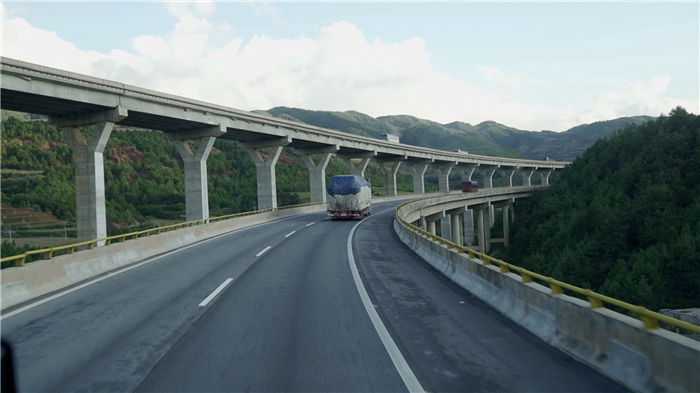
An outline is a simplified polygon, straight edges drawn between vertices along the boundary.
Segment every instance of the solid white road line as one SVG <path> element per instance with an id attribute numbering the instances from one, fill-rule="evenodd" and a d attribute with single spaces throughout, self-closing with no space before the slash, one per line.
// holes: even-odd
<path id="1" fill-rule="evenodd" d="M 273 247 L 271 246 L 269 246 L 267 247 L 257 254 L 254 256 L 258 257 L 262 255 L 270 249 Z"/>
<path id="2" fill-rule="evenodd" d="M 290 220 L 298 217 L 298 215 L 269 222 L 261 223 L 238 229 L 183 247 L 166 253 L 114 272 L 109 272 L 104 276 L 85 283 L 28 305 L 8 313 L 0 315 L 0 321 L 48 302 L 78 290 L 133 269 L 171 255 L 178 252 L 188 249 L 219 238 L 224 236 L 231 235 L 238 232 L 248 230 L 257 227 L 276 223 L 280 221 Z"/>
<path id="3" fill-rule="evenodd" d="M 395 367 L 396 368 L 409 392 L 425 392 L 415 375 L 412 371 L 395 343 L 388 332 L 369 297 L 359 275 L 352 251 L 352 239 L 356 228 L 364 222 L 384 212 L 395 209 L 392 208 L 381 211 L 370 217 L 366 218 L 355 225 L 352 229 L 347 240 L 347 250 L 349 262 L 353 277 L 355 283 L 365 309 L 371 320 Z"/>
<path id="4" fill-rule="evenodd" d="M 203 307 L 207 305 L 214 297 L 222 291 L 223 291 L 226 286 L 233 281 L 233 278 L 229 278 L 226 280 L 218 287 L 206 298 L 199 304 L 199 307 Z"/>
<path id="5" fill-rule="evenodd" d="M 310 223 L 305 226 L 308 227 L 316 223 L 314 222 Z"/>
<path id="6" fill-rule="evenodd" d="M 290 236 L 296 232 L 297 231 L 293 231 L 291 232 L 284 237 L 286 238 Z"/>

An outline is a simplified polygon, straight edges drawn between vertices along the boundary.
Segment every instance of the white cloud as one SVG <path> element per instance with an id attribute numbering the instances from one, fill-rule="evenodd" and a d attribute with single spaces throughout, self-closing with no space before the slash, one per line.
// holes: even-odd
<path id="1" fill-rule="evenodd" d="M 497 67 L 491 66 L 487 67 L 483 66 L 480 66 L 476 68 L 483 73 L 489 81 L 494 81 L 500 84 L 510 87 L 518 88 L 522 87 L 524 83 L 524 79 L 521 74 L 515 75 L 505 75 L 502 70 L 498 69 Z"/>
<path id="2" fill-rule="evenodd" d="M 698 114 L 700 110 L 700 100 L 678 99 L 663 95 L 667 89 L 672 79 L 669 75 L 656 75 L 651 80 L 626 84 L 620 87 L 602 92 L 593 98 L 589 109 L 575 111 L 570 104 L 566 114 L 559 117 L 563 126 L 570 127 L 585 123 L 591 123 L 596 121 L 607 120 L 626 116 L 647 115 L 656 116 L 662 114 L 668 114 L 674 107 L 681 106 L 690 112 Z"/>
<path id="3" fill-rule="evenodd" d="M 232 28 L 222 28 L 208 19 L 215 11 L 215 3 L 163 3 L 167 11 L 178 19 L 172 30 L 164 36 L 135 36 L 129 51 L 113 50 L 108 54 L 80 50 L 54 33 L 34 27 L 21 18 L 9 18 L 2 4 L 2 49 L 5 56 L 246 110 L 271 108 L 284 105 L 316 110 L 356 110 L 370 115 L 407 114 L 444 123 L 458 120 L 475 124 L 489 119 L 517 128 L 534 130 L 547 129 L 561 131 L 578 124 L 629 115 L 666 113 L 678 104 L 693 112 L 698 112 L 698 102 L 668 98 L 664 94 L 670 82 L 669 75 L 656 76 L 652 81 L 633 83 L 601 93 L 593 99 L 589 108 L 550 107 L 507 100 L 486 87 L 481 87 L 445 74 L 435 72 L 424 39 L 416 37 L 397 42 L 386 42 L 380 39 L 368 40 L 356 25 L 343 20 L 324 27 L 316 38 L 274 39 L 264 35 L 256 35 L 248 41 L 230 36 Z M 523 78 L 519 75 L 506 75 L 497 67 L 478 67 L 488 78 L 503 86 L 523 88 Z M 261 13 L 275 13 L 273 4 L 252 4 Z"/>
<path id="4" fill-rule="evenodd" d="M 282 17 L 283 11 L 277 7 L 273 4 L 268 1 L 259 2 L 253 1 L 246 2 L 251 8 L 253 12 L 256 16 L 262 17 L 262 16 L 271 18 L 275 22 L 279 24 L 285 23 Z"/>

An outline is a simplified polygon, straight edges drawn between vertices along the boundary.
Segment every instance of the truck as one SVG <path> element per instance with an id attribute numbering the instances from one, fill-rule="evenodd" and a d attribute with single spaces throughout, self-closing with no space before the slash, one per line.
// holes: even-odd
<path id="1" fill-rule="evenodd" d="M 475 181 L 463 181 L 462 184 L 462 192 L 474 192 L 478 191 L 478 183 Z"/>
<path id="2" fill-rule="evenodd" d="M 382 135 L 381 133 L 379 139 L 385 140 L 388 142 L 396 143 L 400 143 L 399 141 L 399 137 L 395 135 L 384 133 Z"/>
<path id="3" fill-rule="evenodd" d="M 361 219 L 371 214 L 372 207 L 371 203 L 372 197 L 371 184 L 368 179 L 362 177 L 357 175 L 335 175 L 331 180 L 327 190 L 327 212 L 332 220 L 343 219 Z"/>

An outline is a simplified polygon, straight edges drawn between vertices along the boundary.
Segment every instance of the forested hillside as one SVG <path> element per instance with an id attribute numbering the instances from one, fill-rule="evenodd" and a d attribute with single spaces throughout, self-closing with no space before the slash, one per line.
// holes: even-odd
<path id="1" fill-rule="evenodd" d="M 607 138 L 601 139 L 559 174 L 560 181 L 517 205 L 518 222 L 513 227 L 513 244 L 508 250 L 505 259 L 535 271 L 652 309 L 697 307 L 700 298 L 700 118 L 676 107 L 668 116 L 637 126 L 629 126 Z"/>
<path id="2" fill-rule="evenodd" d="M 558 133 L 549 131 L 536 132 L 520 130 L 491 121 L 482 122 L 475 126 L 461 122 L 443 124 L 406 115 L 384 116 L 376 118 L 354 111 L 341 112 L 317 111 L 283 107 L 278 107 L 265 111 L 254 112 L 371 137 L 378 137 L 382 132 L 398 135 L 403 143 L 451 151 L 458 148 L 464 151 L 480 154 L 505 157 L 542 159 L 547 156 L 561 161 L 570 161 L 580 155 L 599 138 L 610 135 L 613 131 L 623 128 L 628 124 L 639 124 L 654 118 L 647 116 L 628 117 L 577 126 L 565 132 Z"/>

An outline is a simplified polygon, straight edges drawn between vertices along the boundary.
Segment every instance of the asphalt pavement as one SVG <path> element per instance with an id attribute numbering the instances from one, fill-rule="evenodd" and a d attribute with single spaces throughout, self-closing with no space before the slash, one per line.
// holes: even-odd
<path id="1" fill-rule="evenodd" d="M 542 342 L 436 272 L 399 241 L 391 227 L 396 201 L 375 202 L 373 215 L 362 221 L 329 221 L 324 213 L 302 215 L 237 231 L 165 254 L 113 274 L 98 282 L 2 320 L 2 337 L 13 345 L 19 392 L 109 391 L 212 392 L 326 392 L 406 392 L 406 374 L 412 374 L 426 391 L 461 391 L 478 392 L 529 391 L 572 392 L 625 391 L 622 387 Z M 352 271 L 353 261 L 359 272 L 359 286 L 368 292 L 370 302 L 363 303 Z M 348 258 L 348 237 L 355 226 L 351 248 L 354 258 Z M 381 318 L 371 320 L 367 307 L 373 308 Z M 378 332 L 377 321 L 389 332 L 383 338 Z M 410 367 L 398 372 L 397 357 Z M 391 353 L 386 340 L 399 349 Z"/>

